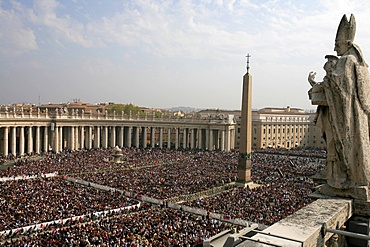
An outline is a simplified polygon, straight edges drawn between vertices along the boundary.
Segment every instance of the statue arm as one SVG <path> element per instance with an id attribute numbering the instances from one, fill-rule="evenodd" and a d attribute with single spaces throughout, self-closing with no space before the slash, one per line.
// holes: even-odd
<path id="1" fill-rule="evenodd" d="M 316 72 L 311 71 L 310 73 L 309 71 L 308 80 L 309 82 L 312 87 L 318 83 L 315 81 Z"/>

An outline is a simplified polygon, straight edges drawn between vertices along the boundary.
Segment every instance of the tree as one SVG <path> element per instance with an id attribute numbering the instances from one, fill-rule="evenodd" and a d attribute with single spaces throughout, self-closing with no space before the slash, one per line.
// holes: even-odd
<path id="1" fill-rule="evenodd" d="M 107 110 L 109 114 L 112 114 L 115 110 L 116 114 L 121 114 L 121 112 L 124 112 L 124 114 L 129 115 L 131 111 L 131 113 L 132 115 L 141 114 L 141 108 L 137 106 L 135 106 L 132 103 L 128 104 L 115 104 L 108 109 Z"/>

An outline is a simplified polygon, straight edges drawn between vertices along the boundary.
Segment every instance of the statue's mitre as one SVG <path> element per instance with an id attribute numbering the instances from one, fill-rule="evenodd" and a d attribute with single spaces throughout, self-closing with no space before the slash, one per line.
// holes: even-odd
<path id="1" fill-rule="evenodd" d="M 351 14 L 349 22 L 345 14 L 343 16 L 338 27 L 336 38 L 337 41 L 341 40 L 345 41 L 349 41 L 353 42 L 354 40 L 356 29 L 356 24 L 355 19 L 353 14 Z"/>

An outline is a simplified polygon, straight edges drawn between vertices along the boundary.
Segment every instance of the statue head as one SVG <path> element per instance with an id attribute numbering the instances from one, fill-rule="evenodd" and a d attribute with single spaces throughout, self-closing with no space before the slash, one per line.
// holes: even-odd
<path id="1" fill-rule="evenodd" d="M 351 14 L 349 22 L 345 14 L 343 16 L 338 27 L 338 28 L 335 41 L 335 46 L 334 51 L 336 51 L 338 56 L 340 56 L 347 52 L 351 47 L 352 47 L 355 35 L 356 30 L 356 26 L 355 19 L 353 14 Z"/>

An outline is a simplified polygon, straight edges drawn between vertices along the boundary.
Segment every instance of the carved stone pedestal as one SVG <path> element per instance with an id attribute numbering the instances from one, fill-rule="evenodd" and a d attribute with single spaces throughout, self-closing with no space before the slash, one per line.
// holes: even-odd
<path id="1" fill-rule="evenodd" d="M 318 187 L 317 190 L 320 194 L 331 197 L 350 198 L 363 201 L 370 201 L 369 189 L 367 186 L 363 186 L 355 187 L 347 189 L 338 189 L 331 187 L 327 184 L 323 184 Z"/>

